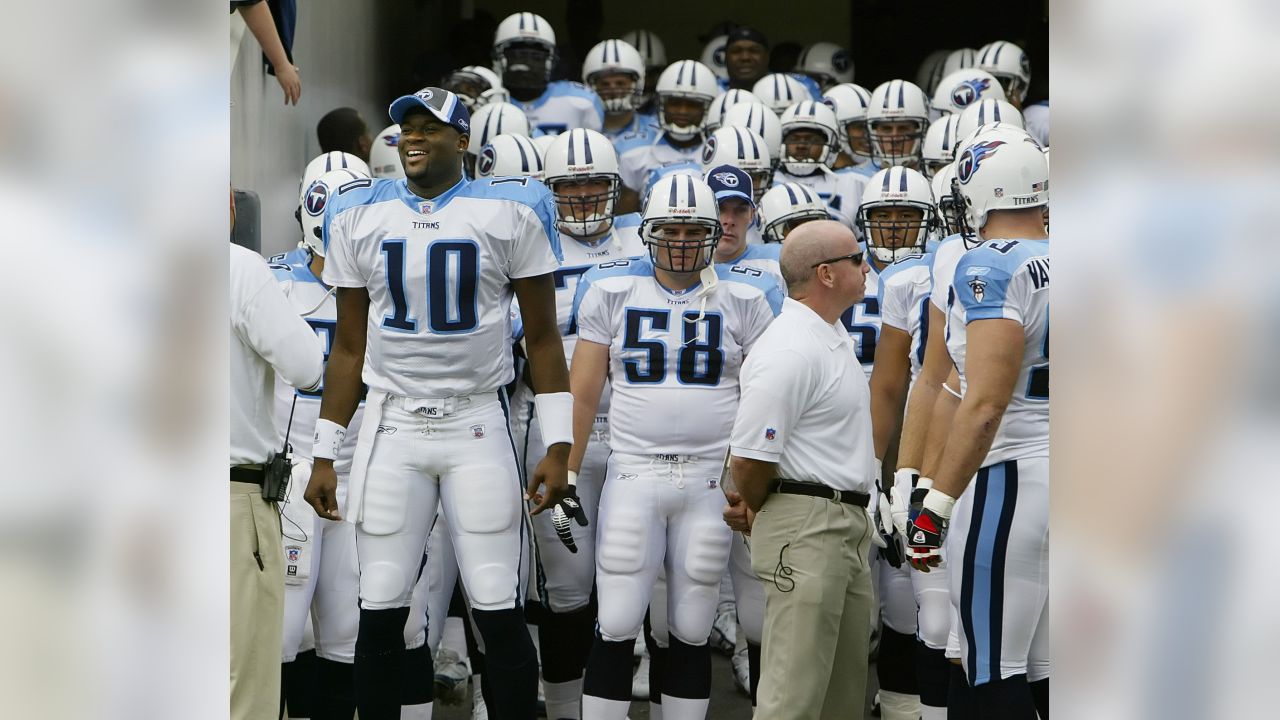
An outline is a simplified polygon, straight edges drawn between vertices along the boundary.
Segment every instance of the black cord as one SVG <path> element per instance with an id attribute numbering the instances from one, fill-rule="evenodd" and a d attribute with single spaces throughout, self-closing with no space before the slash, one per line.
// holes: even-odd
<path id="1" fill-rule="evenodd" d="M 277 512 L 281 520 L 282 537 L 297 542 L 304 543 L 308 541 L 307 533 L 298 523 L 284 514 L 282 505 L 289 503 L 289 491 L 292 484 L 292 473 L 285 485 L 284 500 L 280 503 L 276 503 Z M 292 449 L 288 441 L 289 436 L 296 406 L 297 395 L 296 390 L 291 405 L 290 413 L 286 429 L 284 445 L 281 452 L 287 459 L 290 455 Z M 284 528 L 285 519 L 303 535 L 300 539 L 289 535 Z M 289 467 L 292 468 L 292 460 Z"/>
<path id="2" fill-rule="evenodd" d="M 774 572 L 773 582 L 779 591 L 784 593 L 793 591 L 795 588 L 795 581 L 790 578 L 794 571 L 791 567 L 786 565 L 784 559 L 784 553 L 789 547 L 789 543 L 781 547 L 779 554 L 779 560 Z M 784 588 L 784 582 L 789 585 Z"/>

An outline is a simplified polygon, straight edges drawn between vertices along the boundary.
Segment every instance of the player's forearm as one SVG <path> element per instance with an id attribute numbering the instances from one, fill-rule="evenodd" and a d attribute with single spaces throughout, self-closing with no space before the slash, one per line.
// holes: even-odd
<path id="1" fill-rule="evenodd" d="M 330 354 L 324 378 L 324 386 L 319 417 L 336 423 L 344 428 L 348 426 L 359 404 L 362 385 L 361 378 L 364 356 L 363 349 L 358 354 L 335 345 Z"/>
<path id="2" fill-rule="evenodd" d="M 911 389 L 908 396 L 898 452 L 897 468 L 911 468 L 920 469 L 925 453 L 925 447 L 932 416 L 932 410 L 940 391 L 940 384 L 931 383 L 922 375 Z"/>
<path id="3" fill-rule="evenodd" d="M 731 456 L 730 469 L 734 484 L 749 508 L 754 512 L 759 512 L 768 497 L 769 483 L 777 477 L 777 463 L 736 456 Z"/>
<path id="4" fill-rule="evenodd" d="M 928 410 L 929 418 L 923 453 L 918 465 L 908 466 L 918 468 L 925 477 L 932 477 L 938 467 L 953 424 L 953 419 L 960 402 L 959 397 L 945 388 L 936 395 L 933 407 Z"/>
<path id="5" fill-rule="evenodd" d="M 990 448 L 1001 422 L 1006 404 L 994 401 L 974 399 L 960 402 L 955 412 L 950 431 L 937 471 L 932 474 L 935 489 L 957 499 L 979 468 Z"/>
<path id="6" fill-rule="evenodd" d="M 909 383 L 909 374 L 903 375 L 886 371 L 881 373 L 878 365 L 871 376 L 871 410 L 873 426 L 873 442 L 875 457 L 883 460 L 888 452 L 891 439 L 898 430 L 903 415 Z"/>
<path id="7" fill-rule="evenodd" d="M 580 471 L 592 433 L 605 379 L 603 374 L 580 372 L 571 373 L 570 384 L 574 399 L 573 420 L 573 445 L 569 453 L 568 469 L 576 472 Z"/>
<path id="8" fill-rule="evenodd" d="M 526 349 L 529 373 L 535 392 L 540 394 L 570 391 L 569 375 L 566 365 L 562 341 L 557 329 L 552 326 L 552 332 L 540 334 L 538 337 L 526 336 Z"/>
<path id="9" fill-rule="evenodd" d="M 288 65 L 289 61 L 275 26 L 268 4 L 264 1 L 247 7 L 241 6 L 239 11 L 246 25 L 257 40 L 268 59 L 274 67 L 282 67 Z"/>

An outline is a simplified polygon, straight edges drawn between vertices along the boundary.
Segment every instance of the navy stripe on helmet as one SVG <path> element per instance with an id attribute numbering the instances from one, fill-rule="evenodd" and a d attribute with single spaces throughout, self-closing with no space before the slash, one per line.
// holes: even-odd
<path id="1" fill-rule="evenodd" d="M 579 128 L 575 130 L 582 139 L 584 147 L 584 158 L 585 164 L 593 164 L 593 159 L 591 149 L 590 137 L 584 129 Z"/>
<path id="2" fill-rule="evenodd" d="M 777 98 L 781 98 L 781 92 L 779 86 L 779 77 L 776 73 L 774 76 L 774 85 L 773 83 L 774 97 Z"/>
<path id="3" fill-rule="evenodd" d="M 677 189 L 678 185 L 673 176 L 670 183 L 670 189 L 668 205 L 671 206 L 676 206 L 678 199 L 678 193 Z"/>
<path id="4" fill-rule="evenodd" d="M 539 31 L 537 15 L 533 13 L 529 13 L 530 20 L 532 24 L 532 27 L 535 32 Z"/>
<path id="5" fill-rule="evenodd" d="M 787 183 L 782 186 L 786 189 L 790 201 L 792 205 L 798 204 L 799 200 L 796 195 L 793 189 L 794 185 L 791 183 Z"/>
<path id="6" fill-rule="evenodd" d="M 746 149 L 741 128 L 734 128 L 737 148 L 737 157 L 740 161 L 746 159 L 745 153 Z"/>
<path id="7" fill-rule="evenodd" d="M 898 80 L 898 106 L 903 109 L 905 109 L 905 81 Z"/>
<path id="8" fill-rule="evenodd" d="M 696 87 L 697 80 L 696 71 L 699 64 L 694 61 L 689 61 L 690 75 L 690 84 Z"/>
<path id="9" fill-rule="evenodd" d="M 793 99 L 793 95 L 792 91 L 791 84 L 785 76 L 783 76 L 782 81 L 783 86 L 786 92 L 786 99 L 789 101 Z"/>
<path id="10" fill-rule="evenodd" d="M 575 165 L 576 154 L 573 135 L 571 134 L 568 140 L 568 148 L 567 165 Z"/>
<path id="11" fill-rule="evenodd" d="M 695 188 L 694 184 L 693 177 L 689 175 L 685 175 L 688 195 L 688 203 L 690 207 L 696 207 L 697 203 L 696 202 Z"/>
<path id="12" fill-rule="evenodd" d="M 995 122 L 1001 122 L 1000 108 L 999 103 L 993 101 L 992 106 L 992 117 Z"/>
<path id="13" fill-rule="evenodd" d="M 801 190 L 804 196 L 806 202 L 811 203 L 816 203 L 818 199 L 816 195 L 806 186 L 800 185 Z"/>
<path id="14" fill-rule="evenodd" d="M 676 79 L 676 85 L 678 86 L 682 84 L 685 70 L 687 63 L 686 61 L 681 61 L 678 65 L 678 71 Z"/>
<path id="15" fill-rule="evenodd" d="M 900 183 L 899 190 L 905 193 L 908 189 L 908 177 L 905 169 L 900 169 Z"/>
<path id="16" fill-rule="evenodd" d="M 748 139 L 750 139 L 754 155 L 753 159 L 759 160 L 762 156 L 761 150 L 759 146 L 753 133 L 752 135 L 747 135 Z"/>
<path id="17" fill-rule="evenodd" d="M 525 21 L 527 13 L 522 12 L 518 14 L 519 24 L 518 29 L 522 30 L 525 29 Z"/>
<path id="18" fill-rule="evenodd" d="M 522 172 L 528 173 L 530 169 L 527 155 L 523 144 L 517 139 L 515 143 L 520 154 L 521 160 Z"/>
<path id="19" fill-rule="evenodd" d="M 882 192 L 888 192 L 890 188 L 891 177 L 894 169 L 890 168 L 888 172 L 885 173 L 882 185 Z"/>
<path id="20" fill-rule="evenodd" d="M 998 42 L 995 46 L 995 54 L 993 58 L 993 64 L 999 62 L 999 58 L 1002 51 L 1004 47 L 1004 42 Z"/>

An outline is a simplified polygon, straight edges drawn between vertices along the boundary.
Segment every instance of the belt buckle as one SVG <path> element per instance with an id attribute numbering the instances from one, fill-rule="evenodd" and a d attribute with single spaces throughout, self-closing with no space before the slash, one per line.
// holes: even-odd
<path id="1" fill-rule="evenodd" d="M 829 493 L 828 499 L 832 501 L 837 503 L 841 502 L 840 491 L 834 487 L 823 485 L 824 489 L 825 487 Z"/>

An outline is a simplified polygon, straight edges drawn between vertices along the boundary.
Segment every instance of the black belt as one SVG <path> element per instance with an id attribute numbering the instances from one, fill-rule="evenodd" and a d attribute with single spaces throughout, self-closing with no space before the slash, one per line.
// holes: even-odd
<path id="1" fill-rule="evenodd" d="M 770 492 L 784 494 L 802 495 L 834 500 L 864 508 L 869 505 L 870 498 L 869 494 L 856 491 L 837 490 L 829 486 L 811 482 L 804 482 L 787 479 L 775 479 L 770 484 Z"/>
<path id="2" fill-rule="evenodd" d="M 248 483 L 257 486 L 262 486 L 265 474 L 265 467 L 258 465 L 256 466 L 234 466 L 230 468 L 230 482 Z"/>

